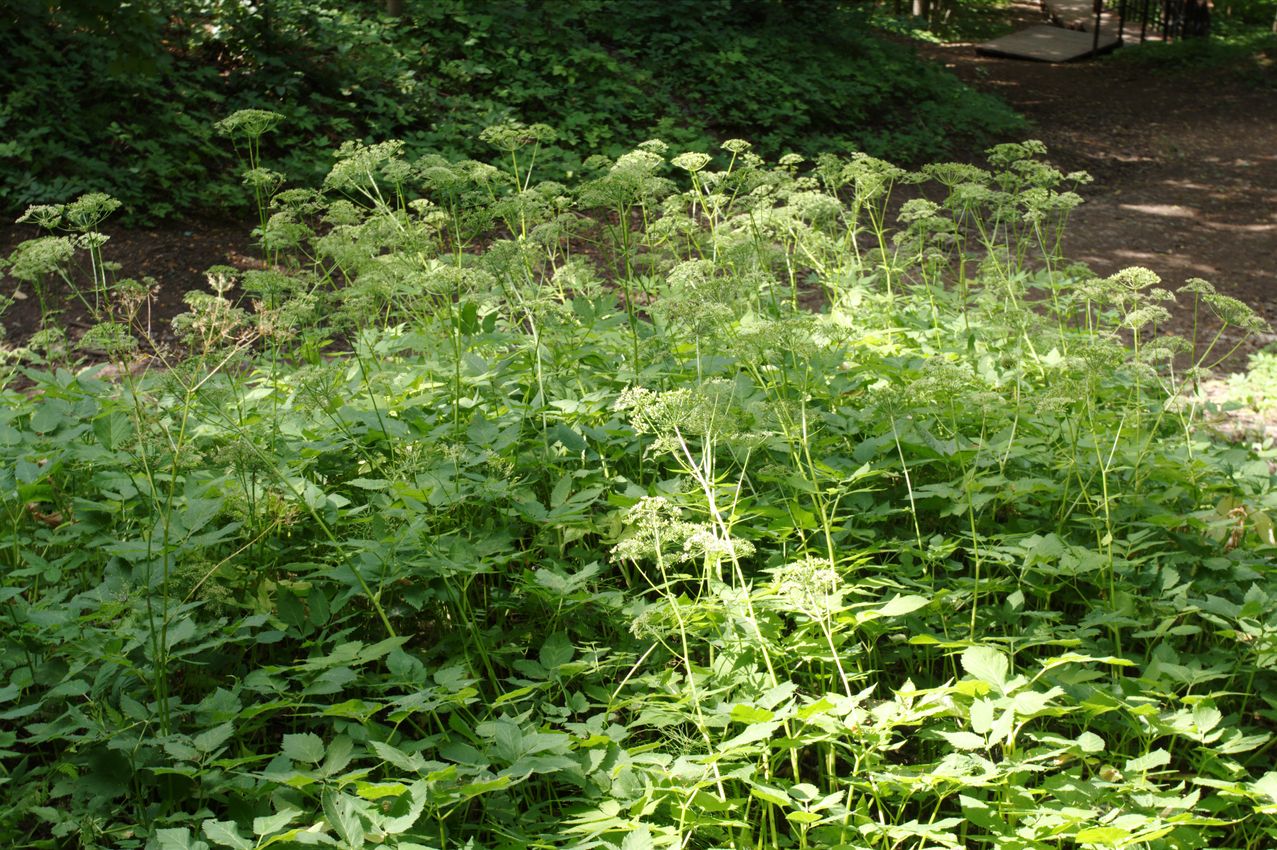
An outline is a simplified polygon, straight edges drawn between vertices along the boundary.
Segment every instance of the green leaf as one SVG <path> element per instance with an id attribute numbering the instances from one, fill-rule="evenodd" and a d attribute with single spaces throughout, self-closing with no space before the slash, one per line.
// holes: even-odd
<path id="1" fill-rule="evenodd" d="M 229 847 L 233 850 L 251 850 L 254 844 L 239 834 L 236 824 L 230 821 L 223 821 L 205 820 L 202 825 L 202 830 L 205 836 L 212 842 L 220 846 Z"/>
<path id="2" fill-rule="evenodd" d="M 347 796 L 330 790 L 323 793 L 322 806 L 326 820 L 350 850 L 362 850 L 365 838 L 365 833 L 363 823 L 357 812 L 355 800 Z"/>
<path id="3" fill-rule="evenodd" d="M 39 433 L 48 433 L 56 429 L 63 420 L 71 411 L 71 405 L 63 399 L 50 397 L 45 397 L 38 405 L 30 420 L 30 425 L 33 430 Z"/>
<path id="4" fill-rule="evenodd" d="M 551 493 L 549 504 L 553 508 L 563 505 L 567 500 L 571 492 L 572 479 L 569 475 L 565 475 L 558 480 Z"/>
<path id="5" fill-rule="evenodd" d="M 156 846 L 155 850 L 208 850 L 208 843 L 192 838 L 189 828 L 181 828 L 168 828 L 156 830 L 155 836 Z"/>
<path id="6" fill-rule="evenodd" d="M 1106 846 L 1121 846 L 1131 838 L 1131 834 L 1125 830 L 1112 826 L 1089 827 L 1078 832 L 1074 839 L 1079 843 L 1096 844 Z"/>
<path id="7" fill-rule="evenodd" d="M 1125 772 L 1144 772 L 1168 764 L 1171 759 L 1170 754 L 1165 750 L 1160 748 L 1150 752 L 1143 756 L 1126 761 Z"/>
<path id="8" fill-rule="evenodd" d="M 542 666 L 548 671 L 552 672 L 561 666 L 570 662 L 575 654 L 575 650 L 565 632 L 559 631 L 549 636 L 542 646 L 539 652 L 539 659 Z"/>
<path id="9" fill-rule="evenodd" d="M 645 823 L 625 836 L 620 845 L 620 850 L 654 850 L 654 842 L 649 828 Z"/>
<path id="10" fill-rule="evenodd" d="M 1000 691 L 1005 687 L 1009 670 L 1009 662 L 1005 655 L 992 647 L 982 646 L 974 646 L 966 648 L 961 656 L 961 663 L 964 670 L 974 678 L 992 685 Z"/>
<path id="11" fill-rule="evenodd" d="M 133 427 L 132 422 L 128 416 L 119 411 L 112 411 L 107 414 L 96 418 L 93 423 L 93 430 L 102 446 L 109 450 L 113 450 L 125 442 L 133 434 Z"/>
<path id="12" fill-rule="evenodd" d="M 405 832 L 413 827 L 423 811 L 429 797 L 428 784 L 425 780 L 418 780 L 411 788 L 407 810 L 386 819 L 381 823 L 381 829 L 385 834 L 394 835 Z"/>
<path id="13" fill-rule="evenodd" d="M 759 783 L 751 783 L 751 794 L 761 800 L 783 808 L 790 808 L 793 804 L 793 802 L 787 793 L 780 789 L 769 786 Z"/>
<path id="14" fill-rule="evenodd" d="M 876 611 L 880 616 L 885 617 L 903 616 L 925 607 L 930 602 L 927 598 L 916 595 L 898 596 L 894 597 Z"/>
<path id="15" fill-rule="evenodd" d="M 206 731 L 194 737 L 192 743 L 195 749 L 206 755 L 212 753 L 223 745 L 234 733 L 233 723 L 227 722 Z"/>
<path id="16" fill-rule="evenodd" d="M 331 776 L 345 769 L 351 760 L 353 751 L 353 742 L 347 735 L 339 735 L 328 745 L 325 759 L 322 768 L 322 776 Z"/>
<path id="17" fill-rule="evenodd" d="M 258 836 L 267 836 L 280 830 L 297 817 L 300 813 L 298 809 L 287 808 L 273 815 L 265 817 L 258 817 L 253 820 L 253 833 Z"/>
<path id="18" fill-rule="evenodd" d="M 976 699 L 971 706 L 970 719 L 972 730 L 981 735 L 987 734 L 993 726 L 994 716 L 994 705 L 992 701 L 984 699 Z"/>
<path id="19" fill-rule="evenodd" d="M 770 738 L 777 728 L 781 727 L 781 721 L 772 721 L 760 722 L 749 725 L 739 734 L 732 738 L 721 743 L 718 748 L 718 752 L 725 752 L 750 745 Z"/>
<path id="20" fill-rule="evenodd" d="M 775 713 L 766 709 L 743 704 L 739 704 L 732 707 L 731 712 L 731 717 L 734 721 L 751 724 L 770 721 L 775 717 Z"/>
<path id="21" fill-rule="evenodd" d="M 971 732 L 963 731 L 948 732 L 942 731 L 938 733 L 954 747 L 961 750 L 973 750 L 985 748 L 986 744 L 985 740 L 982 736 Z"/>
<path id="22" fill-rule="evenodd" d="M 1105 748 L 1105 742 L 1101 737 L 1091 732 L 1087 731 L 1079 735 L 1076 742 L 1082 751 L 1088 753 L 1093 753 L 1102 752 Z"/>
<path id="23" fill-rule="evenodd" d="M 313 733 L 302 733 L 284 735 L 282 748 L 283 754 L 294 761 L 312 764 L 318 763 L 324 757 L 325 747 L 321 738 Z"/>

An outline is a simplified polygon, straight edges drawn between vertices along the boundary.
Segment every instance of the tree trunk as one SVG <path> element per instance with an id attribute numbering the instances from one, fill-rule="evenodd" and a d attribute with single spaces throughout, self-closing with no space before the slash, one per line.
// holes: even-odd
<path id="1" fill-rule="evenodd" d="M 1209 35 L 1211 19 L 1209 6 L 1206 0 L 1186 0 L 1183 10 L 1183 24 L 1182 33 L 1184 37 L 1203 37 Z"/>
<path id="2" fill-rule="evenodd" d="M 402 17 L 404 13 L 404 0 L 386 0 L 385 6 L 387 14 L 393 17 Z"/>

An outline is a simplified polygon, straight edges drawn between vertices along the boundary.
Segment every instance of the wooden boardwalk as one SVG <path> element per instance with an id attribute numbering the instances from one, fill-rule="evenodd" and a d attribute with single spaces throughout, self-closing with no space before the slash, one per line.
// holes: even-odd
<path id="1" fill-rule="evenodd" d="M 1095 15 L 1092 0 L 1048 0 L 1044 3 L 1046 15 L 1053 22 L 1033 26 L 977 46 L 977 52 L 989 55 L 1049 62 L 1071 62 L 1114 49 L 1122 43 L 1116 11 L 1105 10 L 1101 17 L 1099 39 L 1094 38 Z M 1127 37 L 1131 38 L 1131 23 L 1127 21 Z"/>
<path id="2" fill-rule="evenodd" d="M 1085 58 L 1091 55 L 1096 45 L 1092 33 L 1046 24 L 1030 26 L 1025 29 L 977 46 L 977 50 L 982 54 L 1049 62 L 1067 62 Z M 1118 43 L 1116 35 L 1101 33 L 1098 45 L 1098 52 L 1105 52 L 1116 47 Z"/>

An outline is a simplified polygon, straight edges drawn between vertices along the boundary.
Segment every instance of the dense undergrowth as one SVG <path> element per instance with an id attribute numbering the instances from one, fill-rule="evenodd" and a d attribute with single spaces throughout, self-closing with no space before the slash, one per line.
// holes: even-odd
<path id="1" fill-rule="evenodd" d="M 254 171 L 266 269 L 215 269 L 178 324 L 183 352 L 148 348 L 144 284 L 113 278 L 96 228 L 114 204 L 99 195 L 28 212 L 52 234 L 16 251 L 11 269 L 56 312 L 61 298 L 80 298 L 100 319 L 74 349 L 50 330 L 40 351 L 8 352 L 1 415 L 0 835 L 6 847 L 444 847 L 1265 848 L 1277 839 L 1272 727 L 1277 720 L 1273 475 L 1267 457 L 1201 436 L 1188 388 L 1223 352 L 1212 339 L 1172 340 L 1157 331 L 1171 309 L 1254 329 L 1252 312 L 1194 279 L 1172 296 L 1143 268 L 1099 279 L 1059 257 L 1059 237 L 1085 175 L 1056 172 L 1035 143 L 994 147 L 987 168 L 941 163 L 911 174 L 864 155 L 766 164 L 742 142 L 727 143 L 728 168 L 651 141 L 568 184 L 539 182 L 531 162 L 544 129 L 506 125 L 485 132 L 497 163 L 402 158 L 398 145 L 344 146 L 320 193 Z M 248 152 L 276 118 L 249 112 L 222 124 Z M 905 183 L 917 194 L 889 221 L 888 196 Z M 92 285 L 67 289 L 76 257 L 87 259 Z M 77 349 L 116 365 L 78 368 Z"/>
<path id="2" fill-rule="evenodd" d="M 289 119 L 271 143 L 271 161 L 297 181 L 317 186 L 332 164 L 330 151 L 345 139 L 401 139 L 413 155 L 431 151 L 455 158 L 484 154 L 477 135 L 483 128 L 512 118 L 554 126 L 558 140 L 542 152 L 542 174 L 563 177 L 596 152 L 618 157 L 635 140 L 657 135 L 681 146 L 717 152 L 717 140 L 749 134 L 767 155 L 862 150 L 914 160 L 937 157 L 956 142 L 997 141 L 1020 125 L 1006 104 L 962 86 L 949 72 L 874 34 L 867 7 L 822 0 L 672 0 L 650 4 L 616 0 L 438 0 L 404 3 L 404 18 L 387 18 L 380 2 L 276 0 L 257 5 L 225 0 L 146 0 L 142 2 L 11 0 L 0 13 L 0 164 L 0 210 L 16 216 L 29 204 L 69 200 L 84 192 L 104 191 L 124 201 L 130 218 L 151 220 L 194 211 L 224 212 L 242 199 L 233 163 L 209 128 L 214 119 L 245 106 L 281 111 Z"/>

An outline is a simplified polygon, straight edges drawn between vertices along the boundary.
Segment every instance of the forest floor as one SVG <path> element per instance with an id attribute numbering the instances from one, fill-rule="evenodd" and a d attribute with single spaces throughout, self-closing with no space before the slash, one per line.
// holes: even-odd
<path id="1" fill-rule="evenodd" d="M 946 65 L 972 86 L 999 94 L 1032 123 L 1026 135 L 1046 142 L 1053 161 L 1066 171 L 1084 169 L 1096 179 L 1081 191 L 1087 202 L 1074 213 L 1065 237 L 1065 255 L 1103 275 L 1134 264 L 1149 267 L 1173 290 L 1189 277 L 1202 277 L 1256 309 L 1268 321 L 1277 326 L 1277 89 L 1262 87 L 1227 70 L 1191 72 L 1111 59 L 1060 64 L 978 56 L 972 43 L 920 46 L 921 53 Z M 185 310 L 184 293 L 206 287 L 204 269 L 221 264 L 251 266 L 254 249 L 248 225 L 213 221 L 188 221 L 145 230 L 105 229 L 111 237 L 104 254 L 121 264 L 121 276 L 154 278 L 159 284 L 152 312 L 155 337 L 164 342 L 171 317 Z M 33 297 L 15 304 L 4 318 L 9 340 L 22 340 L 39 325 L 39 309 Z M 0 225 L 0 256 L 7 256 L 19 242 L 37 235 L 32 226 Z M 1245 354 L 1277 339 L 1270 334 L 1250 341 L 1222 366 L 1235 370 L 1245 368 Z M 1019 0 L 1010 12 L 1018 24 L 1040 22 L 1038 6 Z M 73 338 L 84 322 L 70 312 L 64 319 Z"/>

